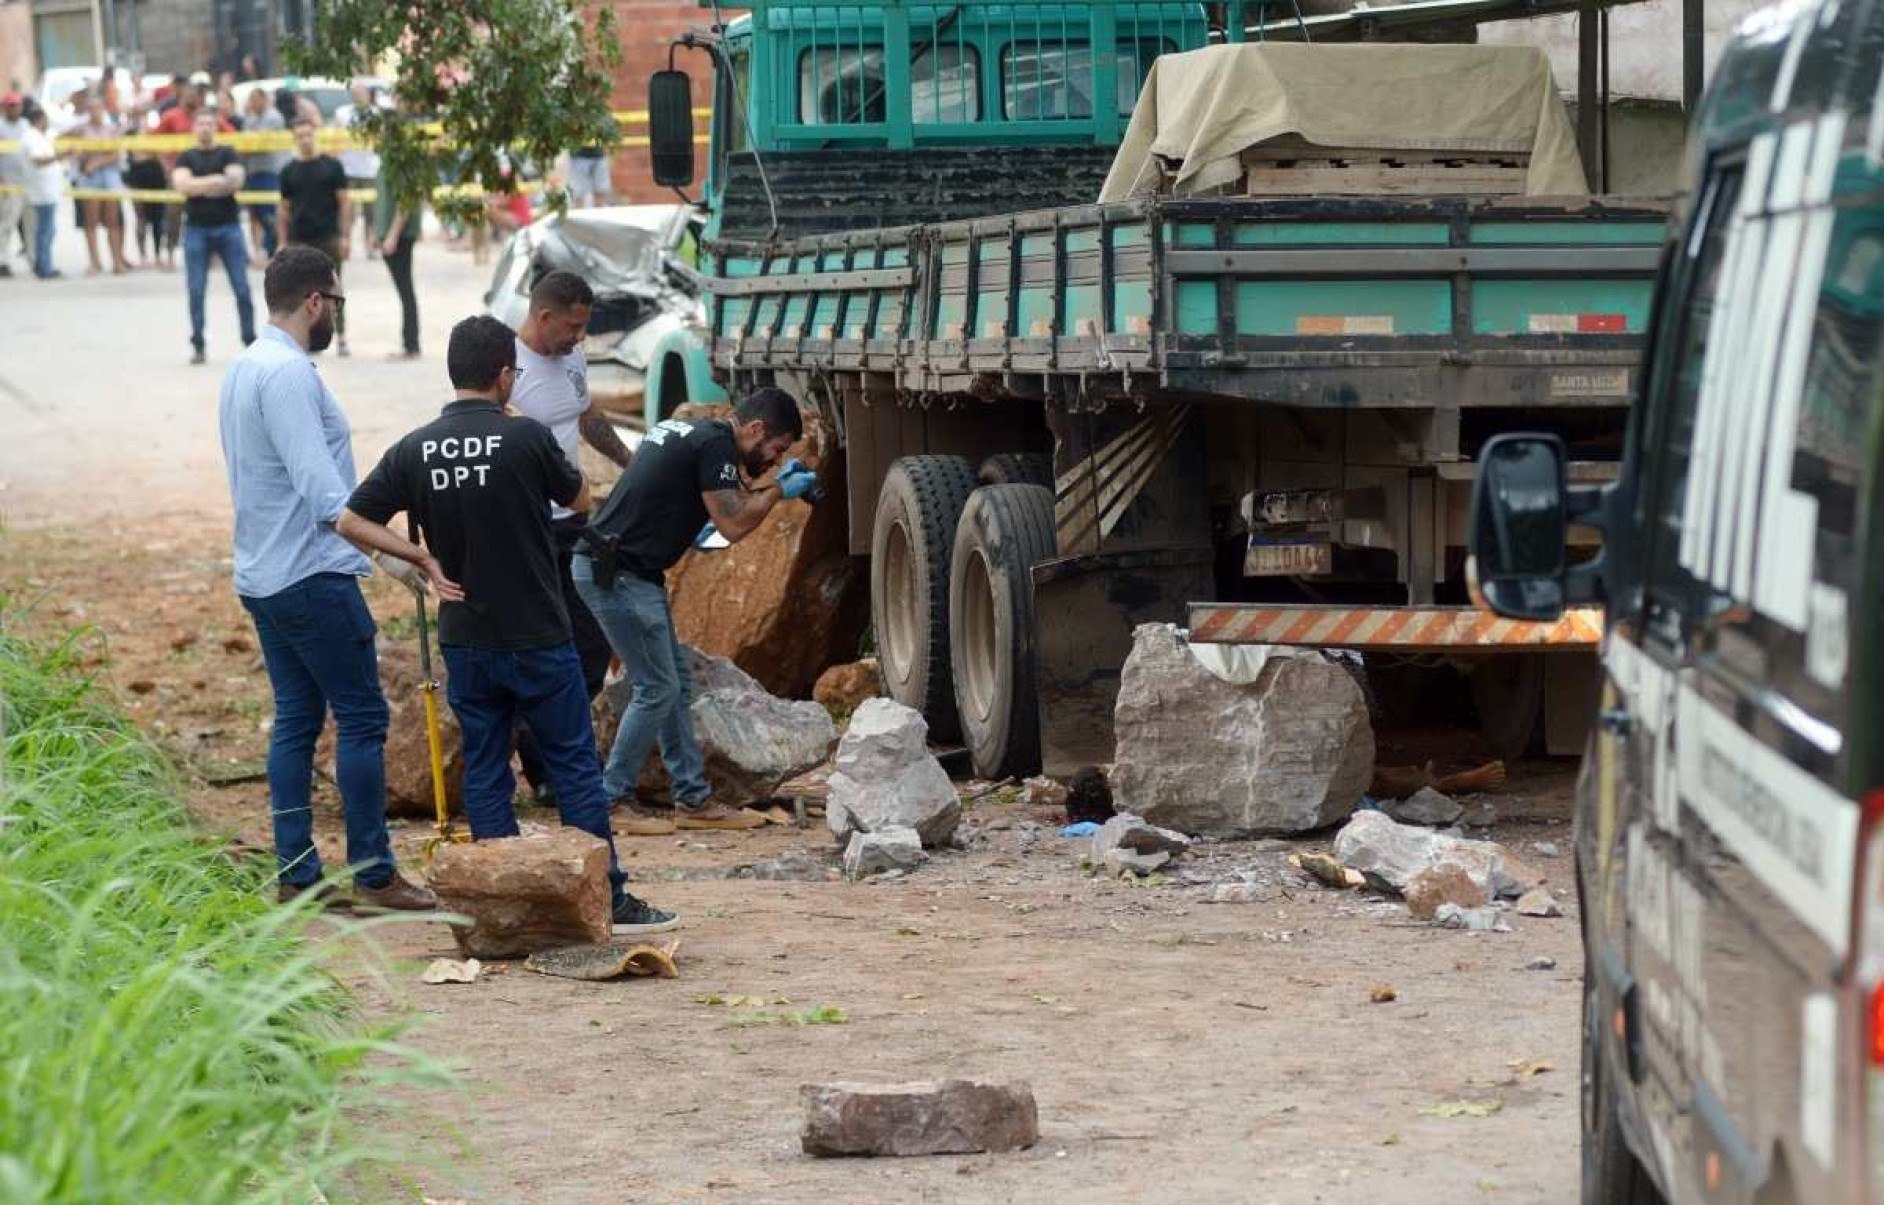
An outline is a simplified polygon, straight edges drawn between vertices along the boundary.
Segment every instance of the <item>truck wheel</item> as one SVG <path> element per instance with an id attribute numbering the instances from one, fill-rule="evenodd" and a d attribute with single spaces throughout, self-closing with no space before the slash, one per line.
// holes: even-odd
<path id="1" fill-rule="evenodd" d="M 988 457 L 981 463 L 978 476 L 982 485 L 1019 484 L 1042 486 L 1051 489 L 1055 485 L 1051 453 L 999 453 Z"/>
<path id="2" fill-rule="evenodd" d="M 990 780 L 1036 773 L 1040 765 L 1040 742 L 1033 652 L 1035 644 L 1031 568 L 1055 554 L 1053 494 L 1040 485 L 1002 484 L 976 489 L 964 509 L 956 535 L 950 579 L 951 651 L 956 697 L 964 739 L 977 775 Z"/>
<path id="3" fill-rule="evenodd" d="M 1615 1101 L 1605 1077 L 1606 1063 L 1601 1054 L 1605 1033 L 1598 995 L 1594 987 L 1591 970 L 1586 966 L 1584 981 L 1584 1002 L 1581 1092 L 1582 1096 L 1581 1199 L 1583 1205 L 1666 1205 L 1648 1172 L 1629 1147 L 1617 1115 Z"/>
<path id="4" fill-rule="evenodd" d="M 964 457 L 945 455 L 903 457 L 892 463 L 880 490 L 872 535 L 871 580 L 872 623 L 886 688 L 892 698 L 921 712 L 936 740 L 952 741 L 960 737 L 949 654 L 949 564 L 958 522 L 975 482 L 974 466 Z"/>
<path id="5" fill-rule="evenodd" d="M 1499 654 L 1480 663 L 1469 675 L 1472 700 L 1478 716 L 1481 736 L 1492 757 L 1511 760 L 1537 752 L 1541 732 L 1545 671 L 1543 654 Z"/>

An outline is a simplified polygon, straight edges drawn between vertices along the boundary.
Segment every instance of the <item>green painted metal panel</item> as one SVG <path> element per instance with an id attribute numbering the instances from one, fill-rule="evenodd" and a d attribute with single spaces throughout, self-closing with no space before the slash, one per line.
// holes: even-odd
<path id="1" fill-rule="evenodd" d="M 968 242 L 955 242 L 942 245 L 941 254 L 941 262 L 945 265 L 959 265 L 968 263 L 969 247 Z"/>
<path id="2" fill-rule="evenodd" d="M 1193 281 L 1180 281 L 1176 287 L 1176 328 L 1178 334 L 1205 336 L 1217 334 L 1219 314 L 1217 285 L 1214 281 Z"/>
<path id="3" fill-rule="evenodd" d="M 1121 281 L 1114 283 L 1114 303 L 1115 333 L 1126 334 L 1149 334 L 1152 309 L 1152 290 L 1148 281 Z"/>
<path id="4" fill-rule="evenodd" d="M 910 264 L 909 249 L 905 246 L 891 246 L 883 248 L 882 259 L 882 266 L 886 268 L 906 267 Z"/>
<path id="5" fill-rule="evenodd" d="M 1622 334 L 1644 332 L 1654 284 L 1647 280 L 1575 280 L 1568 279 L 1502 280 L 1473 281 L 1472 302 L 1474 333 L 1482 335 L 1531 335 L 1533 315 L 1622 315 L 1624 324 Z"/>
<path id="6" fill-rule="evenodd" d="M 1449 238 L 1449 227 L 1444 223 L 1306 222 L 1285 221 L 1271 221 L 1239 224 L 1233 237 L 1237 246 L 1284 246 L 1317 245 L 1350 247 L 1380 245 L 1445 245 Z"/>
<path id="7" fill-rule="evenodd" d="M 838 334 L 836 327 L 838 322 L 841 298 L 834 294 L 825 294 L 819 298 L 813 310 L 807 335 L 815 339 L 834 337 Z"/>
<path id="8" fill-rule="evenodd" d="M 1099 285 L 1069 285 L 1064 292 L 1062 333 L 1073 336 L 1084 336 L 1097 332 L 1102 319 L 1102 295 Z"/>
<path id="9" fill-rule="evenodd" d="M 1022 288 L 1018 296 L 1018 311 L 1015 336 L 1019 338 L 1044 338 L 1052 333 L 1055 314 L 1055 298 L 1052 288 L 1044 286 Z"/>
<path id="10" fill-rule="evenodd" d="M 1095 229 L 1069 230 L 1065 236 L 1065 248 L 1067 253 L 1090 252 L 1100 249 L 1099 231 Z"/>
<path id="11" fill-rule="evenodd" d="M 1207 248 L 1216 246 L 1216 229 L 1214 225 L 1206 223 L 1183 223 L 1175 225 L 1173 241 L 1175 246 L 1185 248 Z"/>
<path id="12" fill-rule="evenodd" d="M 750 277 L 758 275 L 760 270 L 759 260 L 743 257 L 729 257 L 724 262 L 723 274 L 729 278 L 742 277 Z"/>
<path id="13" fill-rule="evenodd" d="M 1112 227 L 1112 240 L 1114 249 L 1149 246 L 1149 227 L 1141 224 Z"/>
<path id="14" fill-rule="evenodd" d="M 944 295 L 938 299 L 930 337 L 938 339 L 964 337 L 965 311 L 964 297 L 960 295 Z"/>
<path id="15" fill-rule="evenodd" d="M 1049 260 L 1053 253 L 1054 239 L 1053 234 L 1034 234 L 1022 236 L 1021 255 L 1024 259 Z"/>
<path id="16" fill-rule="evenodd" d="M 1488 222 L 1471 226 L 1468 239 L 1475 244 L 1510 245 L 1656 245 L 1662 241 L 1666 231 L 1662 224 L 1653 222 L 1617 221 L 1561 222 L 1532 221 L 1528 222 Z"/>
<path id="17" fill-rule="evenodd" d="M 1302 321 L 1326 318 L 1391 318 L 1391 328 L 1378 333 L 1400 335 L 1437 335 L 1451 332 L 1451 294 L 1449 281 L 1442 280 L 1364 281 L 1244 281 L 1236 286 L 1235 328 L 1239 334 L 1255 336 L 1295 336 L 1302 333 Z"/>
<path id="18" fill-rule="evenodd" d="M 793 294 L 787 299 L 780 328 L 776 333 L 789 337 L 795 337 L 807 333 L 804 329 L 809 298 L 803 294 Z"/>

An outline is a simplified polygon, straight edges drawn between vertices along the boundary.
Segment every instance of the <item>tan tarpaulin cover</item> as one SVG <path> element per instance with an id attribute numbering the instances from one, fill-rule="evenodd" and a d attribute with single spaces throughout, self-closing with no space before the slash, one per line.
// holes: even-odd
<path id="1" fill-rule="evenodd" d="M 1242 173 L 1242 150 L 1289 133 L 1324 147 L 1469 152 L 1530 152 L 1526 194 L 1580 196 L 1588 191 L 1573 131 L 1554 84 L 1548 58 L 1537 48 L 1464 45 L 1250 43 L 1163 55 L 1154 62 L 1100 198 L 1109 202 L 1152 193 L 1164 178 L 1158 160 L 1174 168 L 1173 192 L 1181 196 L 1234 185 Z"/>

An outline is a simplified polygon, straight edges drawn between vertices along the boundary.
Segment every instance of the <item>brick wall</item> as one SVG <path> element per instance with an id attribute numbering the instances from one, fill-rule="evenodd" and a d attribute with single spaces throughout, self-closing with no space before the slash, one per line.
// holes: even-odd
<path id="1" fill-rule="evenodd" d="M 713 20 L 712 9 L 693 3 L 674 3 L 667 0 L 599 0 L 613 9 L 622 54 L 615 81 L 613 107 L 618 110 L 646 110 L 648 77 L 668 66 L 669 41 L 690 28 L 707 28 Z M 646 146 L 620 148 L 614 156 L 612 176 L 620 203 L 661 203 L 673 200 L 673 192 L 654 186 Z M 713 74 L 709 58 L 703 51 L 683 50 L 675 54 L 675 66 L 688 72 L 692 79 L 695 109 L 711 107 Z M 695 187 L 689 191 L 697 196 L 705 180 L 706 122 L 697 122 Z M 632 136 L 645 136 L 645 125 L 627 131 Z M 729 21 L 741 10 L 721 9 Z"/>

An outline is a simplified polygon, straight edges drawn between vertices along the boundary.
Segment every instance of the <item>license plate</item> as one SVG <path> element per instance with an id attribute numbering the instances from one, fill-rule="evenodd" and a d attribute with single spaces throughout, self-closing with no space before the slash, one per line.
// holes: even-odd
<path id="1" fill-rule="evenodd" d="M 1249 577 L 1306 576 L 1324 575 L 1332 572 L 1332 547 L 1325 538 L 1312 536 L 1282 538 L 1251 535 L 1245 557 L 1244 574 Z"/>

